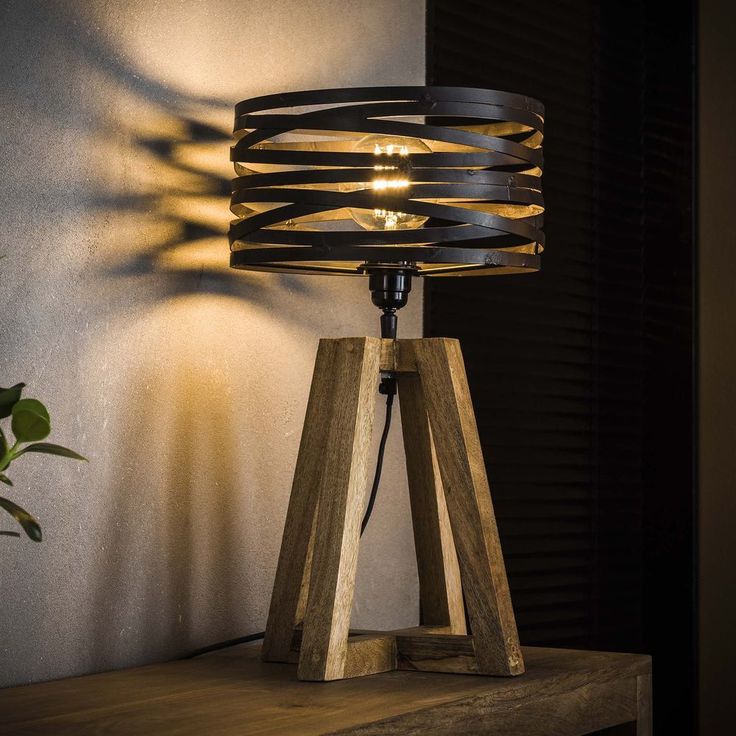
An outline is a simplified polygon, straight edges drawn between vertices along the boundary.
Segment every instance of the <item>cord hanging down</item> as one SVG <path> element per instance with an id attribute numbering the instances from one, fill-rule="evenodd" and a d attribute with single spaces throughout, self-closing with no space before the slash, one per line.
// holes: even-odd
<path id="1" fill-rule="evenodd" d="M 379 389 L 381 393 L 386 395 L 386 409 L 384 426 L 380 440 L 373 483 L 371 489 L 368 502 L 361 525 L 361 536 L 362 536 L 369 522 L 373 509 L 379 487 L 385 450 L 391 424 L 393 400 L 396 392 L 396 379 L 394 373 L 386 373 L 382 379 Z"/>

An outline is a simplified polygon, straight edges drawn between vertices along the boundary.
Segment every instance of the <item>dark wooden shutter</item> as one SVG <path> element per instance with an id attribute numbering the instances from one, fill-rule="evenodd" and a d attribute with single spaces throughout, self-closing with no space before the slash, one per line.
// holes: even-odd
<path id="1" fill-rule="evenodd" d="M 432 0 L 428 10 L 428 83 L 489 87 L 528 94 L 546 103 L 545 175 L 547 249 L 541 274 L 479 279 L 430 279 L 426 280 L 425 334 L 460 337 L 467 363 L 522 643 L 653 652 L 655 656 L 655 689 L 677 705 L 659 724 L 667 734 L 668 717 L 685 731 L 692 714 L 692 421 L 692 10 L 690 2 L 551 0 L 531 4 L 473 0 Z"/>

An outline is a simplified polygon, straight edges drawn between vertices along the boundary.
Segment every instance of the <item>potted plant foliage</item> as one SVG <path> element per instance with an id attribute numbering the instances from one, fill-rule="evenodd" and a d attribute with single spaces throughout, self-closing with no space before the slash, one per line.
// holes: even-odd
<path id="1" fill-rule="evenodd" d="M 41 441 L 48 436 L 51 430 L 49 414 L 45 406 L 36 399 L 20 397 L 25 384 L 20 383 L 6 389 L 0 387 L 0 420 L 10 417 L 12 434 L 15 440 L 11 446 L 0 426 L 0 481 L 9 486 L 13 485 L 6 472 L 11 463 L 23 455 L 30 452 L 50 454 L 80 460 L 87 460 L 75 452 L 62 446 Z M 0 496 L 0 507 L 9 513 L 20 525 L 30 539 L 37 542 L 42 541 L 42 533 L 39 523 L 32 515 L 9 499 Z M 20 533 L 13 531 L 0 531 L 0 535 L 20 537 Z"/>

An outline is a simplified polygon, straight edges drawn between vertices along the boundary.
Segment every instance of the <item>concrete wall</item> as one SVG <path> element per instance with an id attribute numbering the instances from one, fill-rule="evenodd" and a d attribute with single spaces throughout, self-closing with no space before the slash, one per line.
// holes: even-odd
<path id="1" fill-rule="evenodd" d="M 9 1 L 0 8 L 0 164 L 0 302 L 2 317 L 0 385 L 26 381 L 29 394 L 47 402 L 53 422 L 52 438 L 89 456 L 89 465 L 36 454 L 11 467 L 15 488 L 4 493 L 36 513 L 46 534 L 42 544 L 0 536 L 0 686 L 166 659 L 212 642 L 263 629 L 318 336 L 377 334 L 378 313 L 370 304 L 365 280 L 340 277 L 289 277 L 228 271 L 225 232 L 229 215 L 222 182 L 231 177 L 228 150 L 233 102 L 250 96 L 286 90 L 339 86 L 424 83 L 424 2 L 420 0 L 240 0 L 69 0 L 65 2 Z M 418 603 L 405 476 L 397 422 L 374 519 L 363 540 L 354 619 L 358 626 L 394 627 L 416 623 Z M 418 284 L 400 322 L 403 337 L 420 335 L 421 290 Z M 15 527 L 7 516 L 0 529 Z"/>
<path id="2" fill-rule="evenodd" d="M 733 30 L 736 26 L 736 5 L 724 0 L 702 0 L 699 7 L 698 130 L 698 186 L 699 394 L 699 589 L 698 600 L 699 628 L 700 732 L 703 736 L 733 732 L 733 670 L 736 659 L 736 637 L 733 630 L 736 617 L 736 456 L 733 449 L 736 438 L 736 294 L 736 241 L 733 218 L 736 153 L 732 122 L 736 117 L 736 50 L 733 43 Z"/>

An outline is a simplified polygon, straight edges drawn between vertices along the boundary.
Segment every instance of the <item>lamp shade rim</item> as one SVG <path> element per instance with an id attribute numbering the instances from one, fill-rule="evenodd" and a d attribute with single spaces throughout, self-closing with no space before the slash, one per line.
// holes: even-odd
<path id="1" fill-rule="evenodd" d="M 530 111 L 543 117 L 545 110 L 543 103 L 534 97 L 518 93 L 474 87 L 430 85 L 423 86 L 417 85 L 407 86 L 388 85 L 382 86 L 319 88 L 262 95 L 244 99 L 235 104 L 235 118 L 251 112 L 329 104 L 356 103 L 360 102 L 410 100 L 470 102 L 511 107 Z"/>

